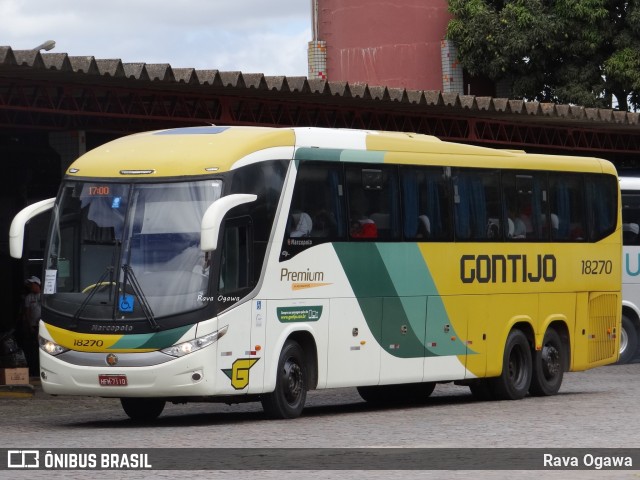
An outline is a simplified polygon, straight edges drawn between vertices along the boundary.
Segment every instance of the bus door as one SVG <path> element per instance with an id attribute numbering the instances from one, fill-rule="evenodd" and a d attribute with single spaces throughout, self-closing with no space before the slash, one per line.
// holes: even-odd
<path id="1" fill-rule="evenodd" d="M 220 326 L 229 325 L 227 332 L 218 342 L 218 366 L 217 385 L 221 385 L 221 394 L 242 394 L 262 387 L 263 376 L 253 370 L 259 358 L 252 344 L 251 331 L 251 323 L 255 318 L 256 301 L 239 303 L 252 289 L 253 281 L 252 248 L 252 237 L 251 224 L 248 218 L 225 220 L 220 258 L 220 271 L 216 301 L 219 310 L 226 311 L 219 318 Z"/>

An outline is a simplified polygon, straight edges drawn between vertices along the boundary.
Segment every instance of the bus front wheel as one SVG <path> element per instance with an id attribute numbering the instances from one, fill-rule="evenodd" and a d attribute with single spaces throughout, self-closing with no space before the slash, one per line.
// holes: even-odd
<path id="1" fill-rule="evenodd" d="M 638 335 L 634 324 L 624 313 L 622 316 L 622 326 L 620 334 L 620 347 L 618 364 L 627 364 L 634 356 L 638 346 Z"/>
<path id="2" fill-rule="evenodd" d="M 503 361 L 502 374 L 498 377 L 490 379 L 491 391 L 495 399 L 504 400 L 517 400 L 523 398 L 527 393 L 530 386 L 532 375 L 532 359 L 530 346 L 526 336 L 521 330 L 514 329 L 508 335 L 503 356 Z"/>
<path id="3" fill-rule="evenodd" d="M 275 390 L 263 396 L 261 400 L 264 411 L 269 417 L 277 419 L 286 419 L 295 418 L 301 415 L 306 399 L 307 390 L 306 379 L 306 370 L 304 360 L 304 353 L 300 345 L 293 340 L 289 340 L 284 345 L 279 358 Z"/>
<path id="4" fill-rule="evenodd" d="M 546 396 L 555 395 L 559 390 L 563 380 L 563 375 L 565 368 L 565 361 L 564 348 L 559 334 L 555 329 L 549 328 L 546 332 L 543 339 L 542 349 L 535 352 L 533 360 L 533 374 L 529 392 L 535 396 Z"/>
<path id="5" fill-rule="evenodd" d="M 147 422 L 155 420 L 163 411 L 166 403 L 165 400 L 154 398 L 122 398 L 120 399 L 124 412 L 133 420 L 139 422 Z"/>

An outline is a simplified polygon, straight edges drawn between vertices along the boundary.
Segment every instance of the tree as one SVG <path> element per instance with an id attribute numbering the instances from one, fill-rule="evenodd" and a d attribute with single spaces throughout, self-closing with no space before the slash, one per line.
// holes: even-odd
<path id="1" fill-rule="evenodd" d="M 448 25 L 447 38 L 455 42 L 462 65 L 473 76 L 486 76 L 496 82 L 506 82 L 510 87 L 512 97 L 549 102 L 576 104 L 584 106 L 611 108 L 613 94 L 621 111 L 640 107 L 640 0 L 449 0 L 449 11 L 455 16 Z"/>

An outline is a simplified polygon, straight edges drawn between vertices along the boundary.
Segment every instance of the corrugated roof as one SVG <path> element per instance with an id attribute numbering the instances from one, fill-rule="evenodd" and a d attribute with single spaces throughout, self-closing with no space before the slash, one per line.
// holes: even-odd
<path id="1" fill-rule="evenodd" d="M 197 90 L 215 88 L 243 91 L 250 90 L 252 94 L 262 92 L 275 95 L 292 94 L 291 100 L 295 100 L 297 94 L 304 96 L 305 101 L 360 101 L 373 102 L 387 108 L 408 108 L 418 106 L 442 109 L 448 113 L 469 116 L 489 116 L 513 120 L 514 116 L 526 117 L 527 121 L 574 123 L 599 128 L 640 129 L 640 113 L 619 111 L 611 109 L 594 108 L 488 97 L 481 97 L 436 91 L 410 90 L 344 82 L 334 82 L 303 77 L 268 76 L 258 73 L 245 73 L 238 71 L 203 70 L 192 68 L 174 68 L 169 64 L 123 63 L 120 59 L 97 59 L 92 56 L 70 56 L 65 53 L 44 53 L 34 50 L 14 50 L 9 46 L 0 46 L 0 76 L 27 74 L 31 78 L 45 79 L 55 75 L 66 75 L 70 81 L 98 83 L 119 82 L 140 82 L 140 86 L 156 88 Z"/>

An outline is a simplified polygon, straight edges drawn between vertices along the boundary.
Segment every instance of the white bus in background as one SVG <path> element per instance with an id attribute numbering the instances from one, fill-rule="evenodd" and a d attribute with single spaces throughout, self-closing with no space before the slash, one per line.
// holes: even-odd
<path id="1" fill-rule="evenodd" d="M 623 283 L 622 288 L 623 294 L 622 333 L 620 341 L 620 355 L 618 363 L 628 363 L 637 354 L 640 328 L 640 176 L 628 177 L 623 176 L 625 172 L 621 172 L 620 177 L 622 204 L 623 234 Z"/>

